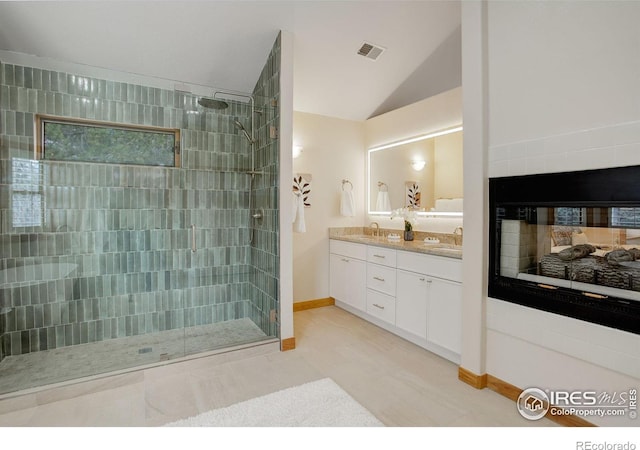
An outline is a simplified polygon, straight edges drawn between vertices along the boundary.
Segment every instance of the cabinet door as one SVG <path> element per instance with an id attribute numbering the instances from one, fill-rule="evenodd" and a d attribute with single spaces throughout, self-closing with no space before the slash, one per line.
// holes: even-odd
<path id="1" fill-rule="evenodd" d="M 429 298 L 427 314 L 427 340 L 453 352 L 459 354 L 461 353 L 461 319 L 462 289 L 460 283 L 453 282 L 432 278 L 430 284 Z"/>
<path id="2" fill-rule="evenodd" d="M 397 282 L 396 297 L 396 326 L 415 335 L 424 339 L 427 337 L 427 303 L 430 281 L 427 276 L 415 273 L 398 270 L 396 278 Z"/>
<path id="3" fill-rule="evenodd" d="M 330 254 L 330 294 L 333 298 L 363 311 L 366 310 L 366 262 L 341 255 Z"/>
<path id="4" fill-rule="evenodd" d="M 335 254 L 330 254 L 330 296 L 337 300 L 343 301 L 346 296 L 346 285 L 344 275 L 343 276 L 346 263 L 342 260 L 347 258 L 343 256 Z"/>

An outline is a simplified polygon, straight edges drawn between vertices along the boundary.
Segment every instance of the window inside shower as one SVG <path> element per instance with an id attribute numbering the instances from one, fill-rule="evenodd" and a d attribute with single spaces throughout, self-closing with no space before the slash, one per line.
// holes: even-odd
<path id="1" fill-rule="evenodd" d="M 120 164 L 128 164 L 173 167 L 180 167 L 180 130 L 157 127 L 126 125 L 101 121 L 92 121 L 42 115 L 36 115 L 36 159 L 63 161 L 75 161 Z"/>

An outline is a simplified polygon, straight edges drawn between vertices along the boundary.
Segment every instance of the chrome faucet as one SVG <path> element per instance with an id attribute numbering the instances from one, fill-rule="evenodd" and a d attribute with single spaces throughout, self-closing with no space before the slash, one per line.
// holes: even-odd
<path id="1" fill-rule="evenodd" d="M 453 233 L 454 237 L 454 244 L 457 245 L 462 245 L 463 231 L 463 226 L 459 226 L 454 229 Z"/>
<path id="2" fill-rule="evenodd" d="M 370 225 L 370 226 L 372 229 L 375 224 L 376 229 L 375 236 L 379 236 L 379 224 L 376 222 L 372 222 Z"/>

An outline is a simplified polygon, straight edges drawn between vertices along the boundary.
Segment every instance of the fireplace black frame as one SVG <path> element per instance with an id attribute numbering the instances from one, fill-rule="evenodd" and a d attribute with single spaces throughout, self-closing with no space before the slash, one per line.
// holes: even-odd
<path id="1" fill-rule="evenodd" d="M 489 180 L 490 233 L 489 242 L 489 269 L 488 292 L 489 297 L 637 334 L 640 334 L 640 302 L 611 296 L 600 299 L 590 298 L 575 290 L 567 288 L 546 289 L 533 282 L 508 277 L 500 276 L 499 260 L 500 244 L 500 230 L 498 226 L 498 210 L 504 207 L 532 208 L 545 207 L 635 207 L 640 208 L 640 165 L 615 168 L 495 178 Z"/>

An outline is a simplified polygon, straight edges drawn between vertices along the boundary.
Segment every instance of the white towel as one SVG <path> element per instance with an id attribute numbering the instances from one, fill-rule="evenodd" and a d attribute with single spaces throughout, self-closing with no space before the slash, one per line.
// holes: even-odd
<path id="1" fill-rule="evenodd" d="M 302 233 L 306 232 L 306 228 L 304 214 L 304 201 L 301 194 L 293 193 L 293 221 L 293 231 L 298 233 Z"/>
<path id="2" fill-rule="evenodd" d="M 340 214 L 343 216 L 350 217 L 355 216 L 355 203 L 352 191 L 343 190 L 341 195 Z"/>
<path id="3" fill-rule="evenodd" d="M 388 191 L 379 191 L 377 196 L 376 207 L 376 211 L 391 211 L 392 207 L 391 209 L 390 199 Z"/>

